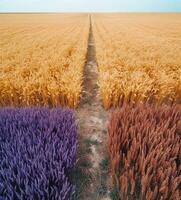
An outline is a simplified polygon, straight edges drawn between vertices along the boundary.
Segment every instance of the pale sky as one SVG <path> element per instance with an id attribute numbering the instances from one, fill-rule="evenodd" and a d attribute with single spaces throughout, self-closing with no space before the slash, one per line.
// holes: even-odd
<path id="1" fill-rule="evenodd" d="M 0 0 L 0 12 L 119 12 L 117 11 L 124 12 L 181 12 L 181 0 Z"/>

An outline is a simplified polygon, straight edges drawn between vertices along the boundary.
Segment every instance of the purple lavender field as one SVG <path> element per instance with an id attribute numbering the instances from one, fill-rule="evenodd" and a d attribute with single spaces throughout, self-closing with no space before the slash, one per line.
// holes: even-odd
<path id="1" fill-rule="evenodd" d="M 16 109 L 12 108 L 0 109 L 0 199 L 7 200 L 26 200 L 24 199 L 33 200 L 44 200 L 48 199 L 55 200 L 68 200 L 74 192 L 74 186 L 72 185 L 70 175 L 75 165 L 76 160 L 77 140 L 77 129 L 72 111 L 59 109 L 33 108 Z"/>

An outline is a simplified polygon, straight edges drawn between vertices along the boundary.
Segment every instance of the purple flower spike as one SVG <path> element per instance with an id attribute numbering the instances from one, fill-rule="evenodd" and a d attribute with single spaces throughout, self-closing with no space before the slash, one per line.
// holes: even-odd
<path id="1" fill-rule="evenodd" d="M 0 109 L 0 199 L 7 200 L 69 200 L 75 189 L 70 180 L 70 175 L 76 163 L 77 137 L 77 129 L 72 111 L 60 109 L 34 108 L 26 108 L 20 109 L 8 108 Z"/>

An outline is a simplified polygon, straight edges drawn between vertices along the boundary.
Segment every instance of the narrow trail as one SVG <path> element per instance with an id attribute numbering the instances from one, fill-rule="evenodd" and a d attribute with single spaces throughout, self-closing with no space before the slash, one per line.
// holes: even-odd
<path id="1" fill-rule="evenodd" d="M 79 148 L 77 168 L 75 180 L 76 184 L 77 191 L 74 199 L 83 200 L 109 200 L 109 191 L 107 181 L 108 174 L 107 143 L 107 126 L 108 112 L 106 112 L 102 106 L 101 102 L 99 89 L 98 82 L 98 68 L 96 60 L 96 55 L 95 46 L 92 28 L 91 15 L 90 17 L 90 27 L 88 45 L 87 57 L 87 61 L 85 67 L 84 77 L 85 77 L 84 83 L 83 96 L 79 107 L 76 112 L 76 114 L 79 132 Z"/>

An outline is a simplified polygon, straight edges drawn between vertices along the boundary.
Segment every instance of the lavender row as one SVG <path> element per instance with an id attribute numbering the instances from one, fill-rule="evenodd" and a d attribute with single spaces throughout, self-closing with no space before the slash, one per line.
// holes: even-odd
<path id="1" fill-rule="evenodd" d="M 74 191 L 74 187 L 71 182 L 70 174 L 75 165 L 76 159 L 77 137 L 77 130 L 73 113 L 69 110 L 56 109 L 36 108 L 27 108 L 21 109 L 5 108 L 0 110 L 0 188 L 0 199 L 7 200 L 14 200 L 12 199 L 20 200 L 25 199 L 32 200 L 39 199 L 44 200 L 48 199 L 55 200 L 69 200 Z"/>

